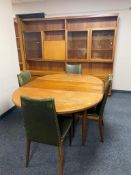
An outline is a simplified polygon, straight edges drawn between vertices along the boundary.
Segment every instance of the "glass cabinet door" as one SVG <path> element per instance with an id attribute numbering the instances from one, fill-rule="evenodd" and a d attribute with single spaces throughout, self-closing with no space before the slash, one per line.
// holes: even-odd
<path id="1" fill-rule="evenodd" d="M 42 49 L 41 36 L 41 32 L 25 32 L 24 35 L 25 45 L 26 57 L 27 61 L 29 59 L 42 59 Z"/>
<path id="2" fill-rule="evenodd" d="M 93 30 L 92 33 L 92 42 L 91 57 L 93 59 L 112 59 L 113 53 L 114 36 L 114 30 Z"/>
<path id="3" fill-rule="evenodd" d="M 68 34 L 68 59 L 86 59 L 87 57 L 87 40 L 88 32 L 86 31 L 69 31 Z"/>

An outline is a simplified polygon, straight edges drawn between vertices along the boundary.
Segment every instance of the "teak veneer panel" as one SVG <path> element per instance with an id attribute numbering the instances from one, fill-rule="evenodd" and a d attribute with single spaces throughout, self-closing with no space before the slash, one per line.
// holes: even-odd
<path id="1" fill-rule="evenodd" d="M 26 39 L 21 37 L 23 40 L 20 44 L 22 43 L 22 47 L 24 48 L 24 52 L 22 52 L 22 61 L 24 69 L 28 69 L 34 71 L 41 71 L 43 75 L 48 74 L 56 73 L 56 72 L 60 73 L 64 72 L 66 63 L 71 64 L 82 64 L 82 74 L 89 74 L 97 76 L 102 75 L 105 77 L 109 74 L 113 74 L 113 66 L 114 62 L 116 41 L 118 22 L 118 14 L 114 13 L 115 14 L 108 14 L 96 15 L 68 17 L 43 18 L 33 19 L 19 19 L 19 28 L 22 34 L 28 33 L 32 33 L 29 38 L 26 40 L 34 42 L 32 47 L 30 43 L 27 50 L 26 45 L 24 41 Z M 39 37 L 33 38 L 31 35 L 34 35 L 33 32 L 41 33 L 41 41 Z M 17 37 L 19 37 L 17 30 L 16 32 Z M 31 52 L 27 54 L 26 51 L 31 51 Z M 97 37 L 96 31 L 99 35 Z M 33 51 L 30 49 L 35 49 Z"/>
<path id="2" fill-rule="evenodd" d="M 60 72 L 58 71 L 63 72 L 64 71 L 65 63 L 61 62 L 55 62 L 55 59 L 54 62 L 50 62 L 50 59 L 49 61 L 45 61 L 38 63 L 40 62 L 30 62 L 29 67 L 30 70 L 39 71 L 40 70 L 42 72 L 46 71 L 51 72 L 49 71 L 53 72 L 51 71 Z"/>
<path id="3" fill-rule="evenodd" d="M 66 32 L 62 31 L 46 31 L 45 34 L 45 41 L 52 41 L 65 40 L 65 36 L 64 33 Z"/>
<path id="4" fill-rule="evenodd" d="M 23 22 L 23 32 L 28 32 L 39 31 L 39 32 L 44 30 L 45 26 L 43 21 L 29 21 L 27 22 Z"/>
<path id="5" fill-rule="evenodd" d="M 56 60 L 54 59 L 59 60 L 57 59 L 64 60 L 65 58 L 65 41 L 44 41 L 44 58 L 47 59 L 52 59 Z"/>
<path id="6" fill-rule="evenodd" d="M 111 18 L 112 17 L 101 18 L 97 17 L 99 18 L 89 18 L 85 19 L 87 18 L 76 19 L 74 18 L 67 20 L 67 30 L 86 30 L 90 28 L 104 28 L 117 27 L 116 19 L 118 19 L 113 17 Z"/>

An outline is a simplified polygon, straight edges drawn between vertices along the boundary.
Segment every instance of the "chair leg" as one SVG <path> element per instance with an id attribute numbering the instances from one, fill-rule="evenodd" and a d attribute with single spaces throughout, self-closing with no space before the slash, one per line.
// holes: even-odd
<path id="1" fill-rule="evenodd" d="M 72 128 L 73 132 L 72 135 L 74 138 L 75 132 L 75 114 L 72 114 L 73 121 L 72 124 Z"/>
<path id="2" fill-rule="evenodd" d="M 62 175 L 63 173 L 63 162 L 62 149 L 62 144 L 60 144 L 58 148 L 59 156 L 59 175 Z"/>
<path id="3" fill-rule="evenodd" d="M 102 125 L 104 128 L 104 122 L 102 118 Z"/>
<path id="4" fill-rule="evenodd" d="M 71 133 L 72 129 L 72 125 L 69 130 L 69 143 L 71 146 L 72 142 L 72 131 Z"/>
<path id="5" fill-rule="evenodd" d="M 26 162 L 25 166 L 27 169 L 28 166 L 30 153 L 30 149 L 31 141 L 29 140 L 27 140 L 26 149 Z"/>
<path id="6" fill-rule="evenodd" d="M 86 124 L 87 116 L 87 112 L 85 111 L 83 111 L 82 120 L 82 145 L 85 145 L 86 139 Z"/>
<path id="7" fill-rule="evenodd" d="M 100 138 L 101 142 L 104 142 L 103 133 L 103 126 L 101 117 L 99 117 L 99 126 Z"/>

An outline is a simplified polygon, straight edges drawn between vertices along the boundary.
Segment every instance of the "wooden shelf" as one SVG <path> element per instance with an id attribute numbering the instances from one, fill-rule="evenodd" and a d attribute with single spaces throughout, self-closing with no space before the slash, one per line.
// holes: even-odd
<path id="1" fill-rule="evenodd" d="M 65 62 L 67 60 L 63 59 L 65 60 L 55 59 L 56 60 L 52 59 L 43 59 L 43 61 L 48 62 Z"/>
<path id="2" fill-rule="evenodd" d="M 59 71 L 54 71 L 40 70 L 28 70 L 30 71 L 32 75 L 34 75 L 43 76 L 41 75 L 45 76 L 43 75 L 54 74 L 58 74 L 65 73 L 65 71 L 57 72 Z"/>
<path id="3" fill-rule="evenodd" d="M 43 31 L 45 32 L 49 32 L 58 31 L 65 31 L 65 29 L 56 29 L 48 30 L 44 29 Z"/>
<path id="4" fill-rule="evenodd" d="M 27 61 L 36 62 L 64 62 L 62 63 L 67 62 L 79 62 L 83 63 L 81 62 L 86 63 L 86 62 L 89 63 L 113 63 L 113 60 L 107 59 L 99 59 L 101 58 L 97 59 L 86 59 L 88 58 L 84 59 L 66 59 L 62 60 L 58 59 L 54 60 L 56 59 L 41 59 L 43 58 L 39 59 L 41 58 L 37 59 L 39 58 L 35 59 L 37 58 L 33 58 L 31 59 L 27 59 Z"/>
<path id="5" fill-rule="evenodd" d="M 86 59 L 67 59 L 66 62 L 82 62 L 80 63 L 84 62 L 88 62 L 88 60 Z"/>
<path id="6" fill-rule="evenodd" d="M 106 49 L 102 48 L 104 49 L 100 48 L 97 48 L 99 49 L 92 49 L 92 51 L 112 51 L 113 49 L 114 48 L 108 49 L 110 48 Z"/>
<path id="7" fill-rule="evenodd" d="M 79 29 L 75 29 L 77 30 L 73 29 L 74 30 L 70 29 L 69 28 L 68 32 L 88 32 L 90 30 L 86 29 L 88 30 Z"/>
<path id="8" fill-rule="evenodd" d="M 108 59 L 66 59 L 67 62 L 80 62 L 83 63 L 81 62 L 86 63 L 113 63 L 113 61 Z"/>
<path id="9" fill-rule="evenodd" d="M 71 48 L 67 50 L 69 51 L 84 51 L 82 50 L 87 51 L 87 48 L 75 48 L 71 49 Z"/>
<path id="10" fill-rule="evenodd" d="M 34 58 L 31 58 L 33 59 L 27 59 L 27 61 L 36 62 L 65 62 L 67 60 L 54 59 L 56 60 L 52 59 L 46 59 L 40 58 L 42 59 L 36 58 L 38 59 Z"/>
<path id="11" fill-rule="evenodd" d="M 40 33 L 44 31 L 44 30 L 42 29 L 38 30 L 40 29 L 33 30 L 35 29 L 30 30 L 32 29 L 28 30 L 29 29 L 23 29 L 23 33 L 39 33 L 40 31 Z"/>
<path id="12" fill-rule="evenodd" d="M 99 28 L 92 28 L 92 31 L 108 31 L 109 29 L 109 31 L 113 30 L 113 31 L 117 29 L 116 27 L 99 27 L 101 28 L 97 27 Z"/>
<path id="13" fill-rule="evenodd" d="M 100 59 L 102 58 L 95 59 L 91 58 L 93 59 L 89 59 L 88 62 L 93 63 L 113 63 L 113 60 L 109 59 Z"/>
<path id="14" fill-rule="evenodd" d="M 38 62 L 42 62 L 44 60 L 41 58 L 26 58 L 26 61 L 31 61 Z"/>
<path id="15" fill-rule="evenodd" d="M 93 38 L 92 41 L 103 41 L 107 40 L 112 41 L 112 38 L 109 37 L 108 39 L 108 37 L 104 38 L 100 37 L 102 38 Z"/>
<path id="16" fill-rule="evenodd" d="M 44 40 L 44 42 L 48 42 L 49 41 L 54 42 L 55 41 L 57 42 L 62 41 L 66 41 L 64 40 Z"/>

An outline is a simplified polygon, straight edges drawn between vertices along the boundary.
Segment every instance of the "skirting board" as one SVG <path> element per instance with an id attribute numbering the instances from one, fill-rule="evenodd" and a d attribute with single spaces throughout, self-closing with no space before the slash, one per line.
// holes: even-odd
<path id="1" fill-rule="evenodd" d="M 112 92 L 125 93 L 131 93 L 131 91 L 125 90 L 112 90 Z"/>
<path id="2" fill-rule="evenodd" d="M 0 116 L 0 120 L 6 117 L 9 113 L 15 109 L 16 109 L 16 106 L 14 106 L 7 111 L 1 115 Z"/>

